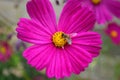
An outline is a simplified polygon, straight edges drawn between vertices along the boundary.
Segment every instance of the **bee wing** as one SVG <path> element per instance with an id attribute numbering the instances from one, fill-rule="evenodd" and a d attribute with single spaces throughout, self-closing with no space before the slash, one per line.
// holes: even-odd
<path id="1" fill-rule="evenodd" d="M 71 45 L 72 44 L 72 40 L 69 38 L 66 39 L 68 44 Z"/>
<path id="2" fill-rule="evenodd" d="M 72 38 L 73 37 L 77 36 L 77 33 L 71 33 L 69 36 Z"/>

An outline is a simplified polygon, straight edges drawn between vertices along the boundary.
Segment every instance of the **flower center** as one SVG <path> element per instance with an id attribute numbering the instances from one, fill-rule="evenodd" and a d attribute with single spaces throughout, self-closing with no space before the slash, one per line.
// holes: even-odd
<path id="1" fill-rule="evenodd" d="M 52 35 L 52 40 L 55 46 L 58 47 L 64 47 L 68 42 L 69 39 L 70 41 L 70 37 L 68 35 L 61 31 L 54 33 L 53 37 Z"/>
<path id="2" fill-rule="evenodd" d="M 6 48 L 1 46 L 0 48 L 0 52 L 4 55 L 6 54 Z"/>
<path id="3" fill-rule="evenodd" d="M 118 35 L 117 31 L 113 30 L 114 31 L 111 31 L 110 35 L 115 38 L 115 37 L 119 36 Z"/>
<path id="4" fill-rule="evenodd" d="M 100 0 L 91 0 L 92 3 L 96 5 L 100 3 L 102 1 Z"/>

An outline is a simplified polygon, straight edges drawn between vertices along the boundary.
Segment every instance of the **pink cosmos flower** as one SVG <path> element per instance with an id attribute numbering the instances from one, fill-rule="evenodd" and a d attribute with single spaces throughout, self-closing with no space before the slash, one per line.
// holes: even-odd
<path id="1" fill-rule="evenodd" d="M 119 18 L 120 18 L 120 1 L 118 0 L 79 0 L 82 1 L 84 5 L 89 7 L 90 8 L 94 10 L 96 15 L 97 21 L 99 24 L 103 24 L 108 21 L 112 20 L 113 16 L 113 15 Z"/>
<path id="2" fill-rule="evenodd" d="M 115 23 L 111 23 L 111 25 L 110 23 L 105 31 L 108 36 L 112 39 L 113 43 L 114 43 L 118 45 L 120 45 L 120 26 Z"/>
<path id="3" fill-rule="evenodd" d="M 11 56 L 12 52 L 10 45 L 6 42 L 4 41 L 0 41 L 0 61 L 3 62 L 7 61 L 10 57 Z"/>
<path id="4" fill-rule="evenodd" d="M 86 7 L 82 7 L 78 0 L 72 1 L 68 1 L 64 7 L 61 14 L 58 24 L 57 25 L 55 14 L 52 6 L 49 0 L 29 0 L 27 4 L 27 10 L 29 15 L 31 19 L 21 18 L 19 22 L 18 23 L 17 32 L 17 37 L 22 40 L 30 43 L 35 44 L 24 51 L 23 55 L 27 60 L 28 64 L 29 64 L 33 67 L 34 67 L 38 70 L 46 69 L 46 73 L 49 78 L 50 78 L 54 77 L 58 79 L 66 77 L 69 77 L 72 73 L 77 74 L 78 74 L 82 71 L 84 71 L 85 67 L 87 67 L 89 63 L 91 63 L 93 58 L 98 56 L 100 52 L 101 46 L 101 41 L 100 35 L 96 32 L 89 31 L 92 29 L 95 22 L 95 17 L 93 12 L 91 11 Z"/>

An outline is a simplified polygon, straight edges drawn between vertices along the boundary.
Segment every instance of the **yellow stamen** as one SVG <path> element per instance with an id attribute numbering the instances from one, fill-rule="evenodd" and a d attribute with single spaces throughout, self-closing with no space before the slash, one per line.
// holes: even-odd
<path id="1" fill-rule="evenodd" d="M 100 0 L 91 0 L 92 3 L 96 5 L 100 3 L 102 1 Z"/>
<path id="2" fill-rule="evenodd" d="M 0 48 L 0 52 L 4 55 L 6 54 L 6 48 L 1 46 Z"/>
<path id="3" fill-rule="evenodd" d="M 115 38 L 115 37 L 119 36 L 118 35 L 117 31 L 113 30 L 114 31 L 111 31 L 110 35 Z"/>
<path id="4" fill-rule="evenodd" d="M 53 33 L 55 34 L 52 36 L 52 40 L 56 47 L 64 47 L 64 46 L 67 42 L 67 40 L 62 36 L 66 33 L 60 31 L 60 32 Z"/>

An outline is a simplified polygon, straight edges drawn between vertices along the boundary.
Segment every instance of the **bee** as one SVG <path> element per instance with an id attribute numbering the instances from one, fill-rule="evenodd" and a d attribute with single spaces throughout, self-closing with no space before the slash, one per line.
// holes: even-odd
<path id="1" fill-rule="evenodd" d="M 62 36 L 67 42 L 70 46 L 72 43 L 72 39 L 71 41 L 70 35 L 66 34 L 63 33 Z"/>

